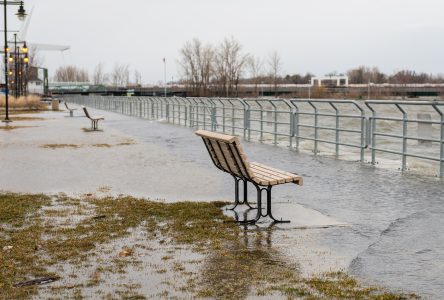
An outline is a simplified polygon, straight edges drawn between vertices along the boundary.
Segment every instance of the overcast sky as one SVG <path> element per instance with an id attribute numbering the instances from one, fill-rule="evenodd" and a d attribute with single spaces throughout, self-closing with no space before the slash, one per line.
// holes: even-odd
<path id="1" fill-rule="evenodd" d="M 44 52 L 44 66 L 50 68 L 50 75 L 59 65 L 72 64 L 91 71 L 100 61 L 105 64 L 107 71 L 111 71 L 115 62 L 130 64 L 132 70 L 137 69 L 142 75 L 143 83 L 156 83 L 163 80 L 163 56 L 167 62 L 167 80 L 177 79 L 180 73 L 178 65 L 179 51 L 185 42 L 195 37 L 203 41 L 216 45 L 225 37 L 233 37 L 241 43 L 244 51 L 265 58 L 275 49 L 280 55 L 283 63 L 283 75 L 288 74 L 311 72 L 317 75 L 323 75 L 332 71 L 343 72 L 360 65 L 377 66 L 386 73 L 407 68 L 426 73 L 444 73 L 444 0 L 438 0 L 268 0 L 129 0 L 125 1 L 101 0 L 25 0 L 26 10 L 34 9 L 27 38 L 28 42 L 70 45 L 71 49 L 63 53 L 55 52 Z M 18 28 L 20 24 L 11 17 L 14 9 L 10 8 L 10 29 Z"/>

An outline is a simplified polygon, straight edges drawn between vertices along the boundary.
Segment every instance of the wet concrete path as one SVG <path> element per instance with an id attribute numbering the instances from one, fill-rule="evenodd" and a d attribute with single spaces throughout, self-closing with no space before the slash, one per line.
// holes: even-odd
<path id="1" fill-rule="evenodd" d="M 368 165 L 292 152 L 287 149 L 263 144 L 242 142 L 250 160 L 304 175 L 304 186 L 284 185 L 275 188 L 273 193 L 275 216 L 292 219 L 291 225 L 277 226 L 269 232 L 272 244 L 290 259 L 299 263 L 303 272 L 308 274 L 343 269 L 371 283 L 382 284 L 396 290 L 416 292 L 427 297 L 438 299 L 444 292 L 444 188 L 444 183 L 436 178 L 422 177 L 374 168 Z M 194 135 L 193 129 L 149 121 L 91 109 L 94 114 L 104 115 L 105 119 L 99 132 L 88 132 L 81 129 L 90 127 L 90 121 L 78 114 L 73 118 L 66 117 L 67 112 L 49 112 L 36 115 L 46 121 L 16 121 L 13 126 L 36 126 L 8 131 L 0 130 L 0 189 L 7 191 L 80 194 L 95 193 L 127 194 L 140 197 L 164 199 L 168 201 L 187 200 L 229 200 L 233 198 L 233 179 L 214 167 L 200 139 Z"/>

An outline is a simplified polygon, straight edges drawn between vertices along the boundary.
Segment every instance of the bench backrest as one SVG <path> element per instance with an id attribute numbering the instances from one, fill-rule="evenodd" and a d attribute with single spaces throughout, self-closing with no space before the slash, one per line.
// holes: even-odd
<path id="1" fill-rule="evenodd" d="M 82 106 L 82 108 L 87 118 L 91 119 L 91 117 L 88 112 L 85 106 Z"/>
<path id="2" fill-rule="evenodd" d="M 202 138 L 213 162 L 219 169 L 242 178 L 253 179 L 254 176 L 251 170 L 245 154 L 238 138 L 237 137 L 203 130 L 199 130 L 194 133 Z"/>

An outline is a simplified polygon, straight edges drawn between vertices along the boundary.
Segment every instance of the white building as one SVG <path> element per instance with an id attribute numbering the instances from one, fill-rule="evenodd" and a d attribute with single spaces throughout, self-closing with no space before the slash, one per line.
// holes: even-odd
<path id="1" fill-rule="evenodd" d="M 311 85 L 314 86 L 314 85 L 321 86 L 347 86 L 349 85 L 349 81 L 348 76 L 344 75 L 338 75 L 336 76 L 332 76 L 312 77 L 311 80 Z"/>

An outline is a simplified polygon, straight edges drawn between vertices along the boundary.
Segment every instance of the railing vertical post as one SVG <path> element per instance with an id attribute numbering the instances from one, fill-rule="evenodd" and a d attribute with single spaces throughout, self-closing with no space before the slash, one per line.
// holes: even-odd
<path id="1" fill-rule="evenodd" d="M 225 132 L 226 128 L 225 130 L 226 114 L 225 109 L 225 105 L 221 100 L 222 108 L 222 119 L 223 133 L 225 133 Z"/>
<path id="2" fill-rule="evenodd" d="M 277 120 L 278 122 L 277 117 L 277 110 L 276 106 L 273 105 L 274 109 L 274 145 L 277 145 L 277 134 L 278 127 Z M 270 103 L 272 103 L 271 100 Z"/>
<path id="3" fill-rule="evenodd" d="M 294 107 L 295 105 L 294 121 L 294 134 L 295 138 L 296 150 L 299 150 L 300 141 L 299 136 L 299 124 L 300 118 L 299 111 L 299 107 L 297 106 L 293 103 Z"/>
<path id="4" fill-rule="evenodd" d="M 364 162 L 365 156 L 365 148 L 367 147 L 368 143 L 368 138 L 367 140 L 369 128 L 366 121 L 368 121 L 366 117 L 365 118 L 365 113 L 362 109 L 361 114 L 361 141 L 360 160 L 362 162 Z"/>
<path id="5" fill-rule="evenodd" d="M 444 177 L 444 114 L 442 110 L 435 104 L 433 104 L 432 107 L 437 111 L 440 116 L 440 162 L 439 173 L 439 177 L 442 178 Z"/>
<path id="6" fill-rule="evenodd" d="M 201 102 L 203 105 L 203 122 L 204 130 L 206 130 L 206 112 L 207 108 L 206 104 L 205 104 Z"/>
<path id="7" fill-rule="evenodd" d="M 260 104 L 260 140 L 262 143 L 264 139 L 263 137 L 264 121 L 263 119 L 264 117 L 263 107 Z"/>
<path id="8" fill-rule="evenodd" d="M 368 129 L 369 144 L 371 144 L 371 164 L 375 166 L 376 160 L 376 149 L 375 151 L 376 143 L 376 119 L 377 115 L 375 109 L 369 104 L 371 103 L 366 102 L 365 105 L 369 108 L 372 113 L 372 117 L 369 118 Z"/>
<path id="9" fill-rule="evenodd" d="M 318 110 L 316 106 L 310 101 L 307 102 L 313 107 L 314 111 L 314 154 L 317 155 L 318 151 Z"/>
<path id="10" fill-rule="evenodd" d="M 250 141 L 251 139 L 251 113 L 250 106 L 247 101 L 243 101 L 246 106 L 244 106 L 244 134 L 246 129 L 247 132 L 247 140 Z M 245 137 L 245 134 L 244 135 Z"/>
<path id="11" fill-rule="evenodd" d="M 331 102 L 329 102 L 329 103 L 335 111 L 335 149 L 335 155 L 337 159 L 339 155 L 339 126 L 340 120 L 339 115 L 339 111 L 335 105 Z"/>
<path id="12" fill-rule="evenodd" d="M 441 110 L 440 114 L 441 118 L 441 123 L 440 130 L 441 134 L 440 139 L 440 177 L 443 178 L 444 176 L 444 115 Z"/>
<path id="13" fill-rule="evenodd" d="M 402 123 L 403 127 L 402 132 L 402 162 L 401 171 L 405 171 L 407 168 L 406 169 L 407 161 L 407 131 L 408 117 L 406 111 L 398 104 L 394 105 L 400 110 L 403 115 L 403 119 Z"/>

